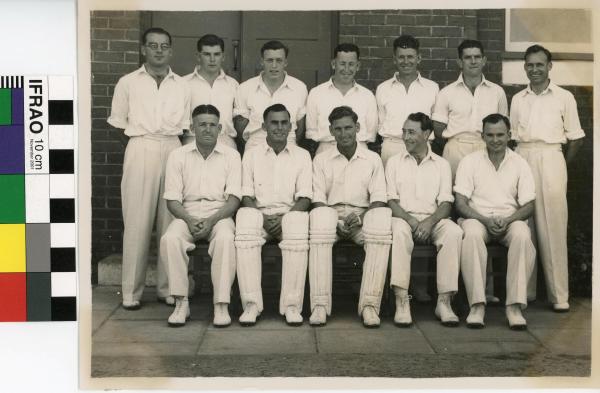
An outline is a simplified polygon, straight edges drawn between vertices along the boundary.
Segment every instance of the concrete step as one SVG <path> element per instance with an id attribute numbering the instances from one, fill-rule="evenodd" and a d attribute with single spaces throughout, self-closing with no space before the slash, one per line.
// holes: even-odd
<path id="1" fill-rule="evenodd" d="M 112 254 L 99 261 L 98 266 L 98 285 L 103 286 L 115 285 L 120 286 L 122 281 L 121 275 L 122 273 L 122 254 Z M 149 256 L 146 277 L 146 286 L 156 286 L 156 270 L 157 256 Z"/>

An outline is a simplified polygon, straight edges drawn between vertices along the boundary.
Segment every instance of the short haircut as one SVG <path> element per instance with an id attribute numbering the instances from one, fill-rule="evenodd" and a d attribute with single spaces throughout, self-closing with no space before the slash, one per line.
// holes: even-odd
<path id="1" fill-rule="evenodd" d="M 552 56 L 550 51 L 541 45 L 535 44 L 529 47 L 528 47 L 526 51 L 524 57 L 525 62 L 530 54 L 541 52 L 542 52 L 546 55 L 548 63 L 552 61 Z"/>
<path id="2" fill-rule="evenodd" d="M 199 38 L 197 42 L 197 52 L 201 52 L 203 46 L 220 46 L 221 50 L 224 51 L 224 43 L 223 39 L 213 34 L 206 34 Z"/>
<path id="3" fill-rule="evenodd" d="M 261 57 L 264 57 L 264 52 L 267 50 L 278 50 L 283 49 L 285 54 L 286 59 L 287 58 L 289 53 L 289 48 L 286 46 L 281 42 L 276 40 L 272 40 L 265 43 L 261 48 Z"/>
<path id="4" fill-rule="evenodd" d="M 358 116 L 351 108 L 347 106 L 341 106 L 334 108 L 328 117 L 328 119 L 331 125 L 336 120 L 338 120 L 344 117 L 351 117 L 354 123 L 357 123 L 358 119 Z"/>
<path id="5" fill-rule="evenodd" d="M 432 131 L 433 129 L 433 123 L 429 116 L 421 112 L 415 112 L 417 113 L 412 113 L 408 115 L 407 120 L 409 120 L 420 123 L 420 126 L 421 130 L 426 131 Z"/>
<path id="6" fill-rule="evenodd" d="M 416 38 L 411 35 L 402 35 L 400 36 L 394 40 L 393 44 L 393 48 L 394 54 L 398 48 L 404 48 L 402 49 L 410 48 L 414 49 L 418 52 L 420 46 L 419 42 Z"/>
<path id="7" fill-rule="evenodd" d="M 476 48 L 480 49 L 482 55 L 484 55 L 484 51 L 483 44 L 479 41 L 477 40 L 467 39 L 462 41 L 457 50 L 458 50 L 458 56 L 460 60 L 462 58 L 463 50 L 470 48 Z"/>
<path id="8" fill-rule="evenodd" d="M 360 57 L 360 51 L 357 45 L 350 43 L 341 43 L 336 46 L 334 50 L 333 57 L 336 58 L 338 53 L 341 52 L 355 52 L 357 55 L 357 59 L 361 58 Z"/>
<path id="9" fill-rule="evenodd" d="M 483 129 L 485 126 L 485 124 L 497 124 L 502 121 L 506 125 L 507 129 L 507 131 L 510 131 L 511 126 L 508 117 L 498 113 L 494 113 L 494 114 L 487 115 L 484 119 L 483 117 L 482 126 L 482 132 L 483 134 Z"/>
<path id="10" fill-rule="evenodd" d="M 292 118 L 289 112 L 285 106 L 282 104 L 278 103 L 270 106 L 265 109 L 263 113 L 263 121 L 267 122 L 267 117 L 269 113 L 274 112 L 286 112 L 288 116 L 288 118 Z"/>
<path id="11" fill-rule="evenodd" d="M 220 118 L 220 113 L 218 109 L 214 106 L 209 104 L 202 104 L 195 107 L 192 113 L 192 118 L 202 114 L 209 114 L 217 116 L 217 118 Z"/>
<path id="12" fill-rule="evenodd" d="M 172 39 L 170 33 L 163 29 L 164 28 L 156 27 L 151 27 L 144 32 L 142 36 L 142 43 L 144 46 L 147 42 L 147 36 L 152 33 L 165 35 L 167 36 L 169 41 L 169 45 L 173 44 L 172 43 Z"/>

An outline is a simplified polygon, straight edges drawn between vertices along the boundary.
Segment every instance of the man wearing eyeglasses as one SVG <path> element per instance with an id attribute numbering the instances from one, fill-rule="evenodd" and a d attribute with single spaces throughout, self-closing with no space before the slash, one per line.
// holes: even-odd
<path id="1" fill-rule="evenodd" d="M 172 56 L 171 35 L 163 29 L 154 27 L 145 31 L 142 38 L 141 52 L 145 59 L 144 64 L 138 69 L 122 77 L 116 85 L 108 124 L 125 131 L 120 136 L 122 143 L 126 145 L 121 186 L 122 208 L 124 225 L 122 279 L 123 307 L 129 310 L 140 309 L 140 299 L 143 293 L 151 234 L 155 220 L 158 239 L 163 235 L 172 219 L 163 198 L 165 166 L 170 152 L 181 145 L 178 137 L 189 127 L 190 115 L 188 90 L 184 80 L 170 69 L 169 64 Z M 174 303 L 169 291 L 166 266 L 159 253 L 157 265 L 157 295 L 160 300 Z"/>

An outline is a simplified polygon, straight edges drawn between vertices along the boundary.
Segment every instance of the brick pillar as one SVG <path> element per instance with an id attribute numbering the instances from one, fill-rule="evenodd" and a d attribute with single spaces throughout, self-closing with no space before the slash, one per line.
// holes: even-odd
<path id="1" fill-rule="evenodd" d="M 124 148 L 119 141 L 117 133 L 121 132 L 111 127 L 106 121 L 109 115 L 114 88 L 119 78 L 140 66 L 139 44 L 141 19 L 138 11 L 93 11 L 91 15 L 91 31 L 92 111 L 91 115 L 92 121 L 91 139 L 92 143 L 92 246 L 92 261 L 94 265 L 102 258 L 112 253 L 122 252 L 122 220 L 120 194 L 120 186 Z"/>

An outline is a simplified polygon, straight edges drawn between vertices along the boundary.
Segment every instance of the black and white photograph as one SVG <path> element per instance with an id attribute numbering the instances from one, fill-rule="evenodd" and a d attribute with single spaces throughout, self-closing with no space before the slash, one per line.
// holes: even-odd
<path id="1" fill-rule="evenodd" d="M 91 211 L 91 268 L 80 284 L 91 297 L 91 324 L 79 332 L 89 342 L 79 354 L 93 385 L 120 388 L 120 378 L 151 388 L 153 378 L 226 377 L 221 387 L 262 387 L 265 379 L 241 385 L 239 378 L 293 377 L 286 386 L 298 389 L 321 386 L 307 376 L 341 382 L 344 388 L 377 388 L 375 377 L 387 388 L 402 388 L 402 378 L 428 379 L 480 377 L 578 377 L 583 380 L 592 376 L 593 113 L 594 9 L 549 5 L 545 8 L 454 8 L 402 2 L 382 10 L 378 7 L 294 10 L 188 8 L 107 8 L 94 2 L 78 12 L 89 28 L 80 38 L 80 100 L 90 103 L 81 114 L 90 117 Z"/>

